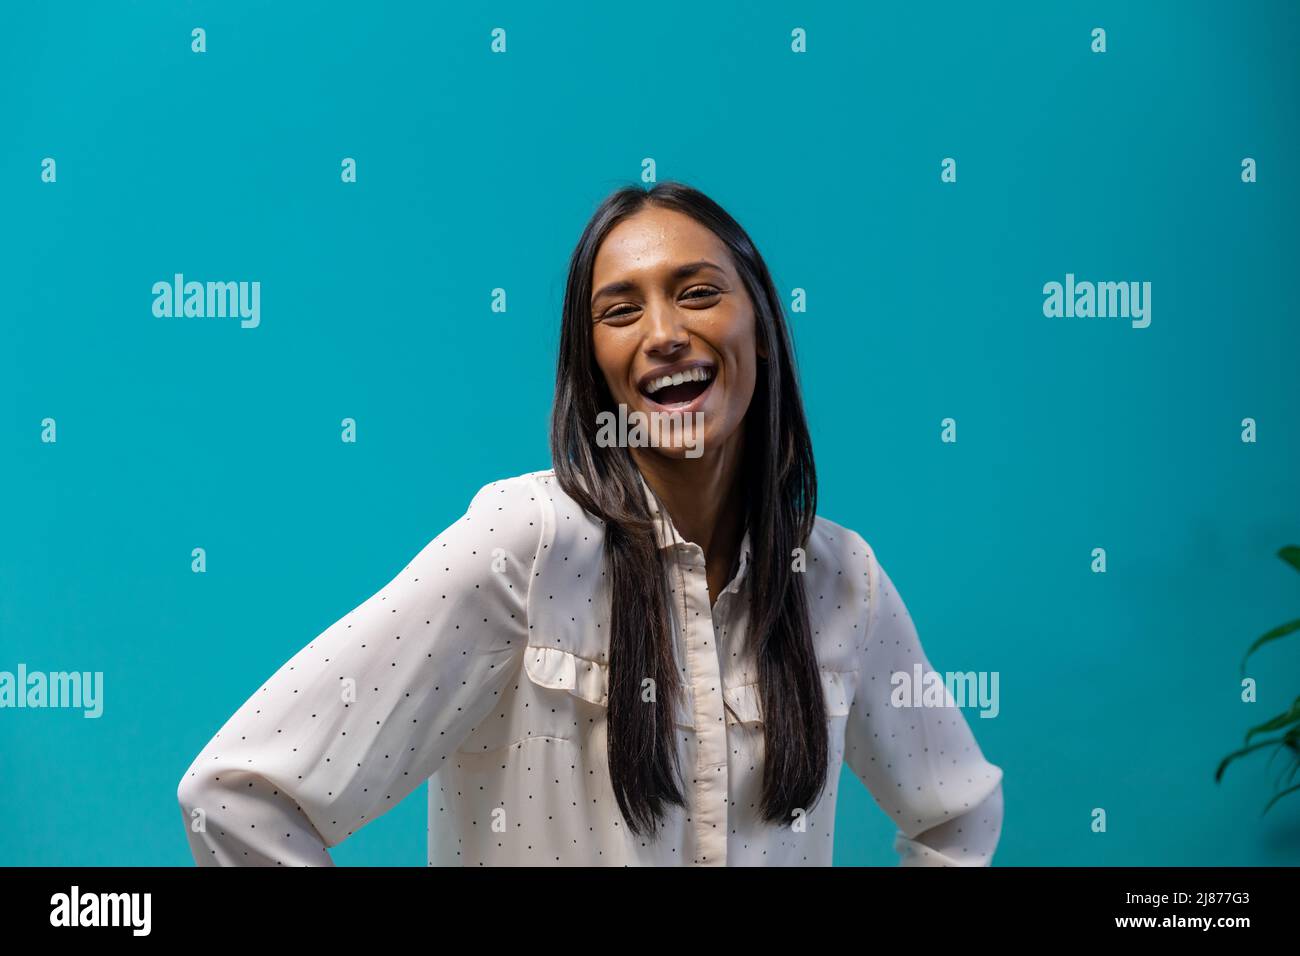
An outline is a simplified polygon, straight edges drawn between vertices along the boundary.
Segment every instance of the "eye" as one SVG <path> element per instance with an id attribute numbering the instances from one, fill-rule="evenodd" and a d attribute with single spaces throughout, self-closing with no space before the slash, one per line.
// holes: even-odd
<path id="1" fill-rule="evenodd" d="M 595 317 L 596 321 L 600 321 L 610 325 L 629 324 L 641 310 L 639 306 L 627 302 L 610 308 L 609 310 Z M 709 299 L 720 295 L 721 291 L 709 285 L 697 285 L 686 290 L 683 294 L 682 298 L 700 301 Z"/>
<path id="2" fill-rule="evenodd" d="M 711 286 L 701 285 L 690 288 L 684 295 L 685 298 L 697 299 L 714 297 L 720 294 L 719 290 Z"/>
<path id="3" fill-rule="evenodd" d="M 638 307 L 628 304 L 616 306 L 598 316 L 597 320 L 611 324 L 618 324 L 620 320 L 625 320 L 624 325 L 628 321 L 639 311 Z"/>

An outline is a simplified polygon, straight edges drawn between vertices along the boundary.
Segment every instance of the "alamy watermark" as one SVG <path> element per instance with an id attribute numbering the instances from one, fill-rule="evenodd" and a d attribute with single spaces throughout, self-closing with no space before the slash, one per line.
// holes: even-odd
<path id="1" fill-rule="evenodd" d="M 0 708 L 67 708 L 82 709 L 84 718 L 99 718 L 103 711 L 103 672 L 52 672 L 28 671 L 24 663 L 18 663 L 17 673 L 0 670 Z"/>
<path id="2" fill-rule="evenodd" d="M 260 281 L 202 282 L 185 280 L 183 274 L 175 274 L 172 281 L 161 280 L 153 284 L 152 293 L 155 297 L 152 308 L 154 316 L 162 318 L 178 317 L 211 318 L 240 317 L 242 328 L 256 328 L 260 323 Z"/>
<path id="3" fill-rule="evenodd" d="M 1066 273 L 1064 285 L 1056 281 L 1049 281 L 1043 285 L 1043 314 L 1047 317 L 1066 317 L 1129 318 L 1133 328 L 1147 328 L 1151 322 L 1151 281 L 1126 281 L 1076 282 L 1074 273 Z"/>
<path id="4" fill-rule="evenodd" d="M 999 694 L 999 672 L 953 672 L 923 671 L 921 664 L 916 663 L 911 673 L 899 670 L 891 675 L 890 705 L 896 707 L 980 707 L 980 718 L 994 718 L 1000 713 Z"/>
<path id="5" fill-rule="evenodd" d="M 609 410 L 598 412 L 596 442 L 599 447 L 646 447 L 683 448 L 687 458 L 699 458 L 703 453 L 704 413 L 699 411 L 693 413 L 673 412 L 644 412 L 629 408 L 620 402 L 617 415 Z"/>
<path id="6" fill-rule="evenodd" d="M 114 927 L 131 928 L 133 936 L 148 936 L 151 931 L 151 892 L 82 892 L 79 886 L 74 883 L 68 892 L 55 893 L 50 899 L 51 910 L 49 920 L 52 927 Z"/>

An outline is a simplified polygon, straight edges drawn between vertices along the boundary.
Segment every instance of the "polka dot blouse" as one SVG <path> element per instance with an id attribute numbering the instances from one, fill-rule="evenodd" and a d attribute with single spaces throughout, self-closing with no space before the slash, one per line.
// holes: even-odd
<path id="1" fill-rule="evenodd" d="M 549 469 L 491 483 L 476 493 L 465 515 L 426 545 L 389 583 L 298 651 L 226 721 L 185 772 L 177 790 L 190 846 L 198 865 L 331 866 L 329 851 L 428 781 L 428 865 L 830 865 L 836 801 L 844 763 L 898 828 L 894 844 L 903 865 L 988 865 L 999 838 L 1002 818 L 1001 769 L 986 761 L 959 707 L 893 705 L 891 674 L 931 671 L 904 603 L 860 535 L 819 517 L 804 557 L 804 573 L 831 746 L 829 781 L 818 802 L 780 826 L 760 820 L 764 735 L 756 662 L 746 642 L 748 535 L 733 580 L 711 603 L 702 549 L 680 537 L 645 486 L 671 566 L 674 642 L 685 694 L 676 703 L 675 732 L 688 806 L 670 809 L 657 836 L 630 834 L 613 795 L 605 750 L 610 624 L 602 561 L 603 527 L 565 494 Z"/>

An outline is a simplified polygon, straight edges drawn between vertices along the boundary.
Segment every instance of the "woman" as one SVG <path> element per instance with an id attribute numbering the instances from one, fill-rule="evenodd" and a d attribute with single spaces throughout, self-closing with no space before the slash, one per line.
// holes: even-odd
<path id="1" fill-rule="evenodd" d="M 333 865 L 327 851 L 429 779 L 429 865 L 827 865 L 831 862 L 836 789 L 844 761 L 899 827 L 895 844 L 905 864 L 982 865 L 991 862 L 1002 819 L 1001 770 L 985 760 L 959 709 L 894 707 L 891 675 L 930 670 L 906 608 L 869 546 L 857 534 L 817 515 L 813 459 L 782 308 L 765 264 L 742 228 L 710 198 L 678 183 L 618 190 L 597 209 L 574 251 L 566 290 L 551 440 L 555 468 L 490 483 L 477 493 L 464 516 L 423 548 L 391 582 L 303 648 L 239 709 L 194 761 L 177 790 L 195 860 L 206 865 Z M 627 418 L 672 415 L 685 426 L 652 443 L 599 428 L 615 410 Z"/>

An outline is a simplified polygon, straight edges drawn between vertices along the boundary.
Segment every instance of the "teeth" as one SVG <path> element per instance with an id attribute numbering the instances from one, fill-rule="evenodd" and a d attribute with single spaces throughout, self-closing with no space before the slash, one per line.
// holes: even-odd
<path id="1" fill-rule="evenodd" d="M 674 385 L 679 385 L 684 382 L 701 381 L 708 381 L 711 377 L 711 369 L 697 366 L 685 371 L 663 376 L 650 382 L 646 387 L 646 393 L 652 395 L 664 388 Z"/>

